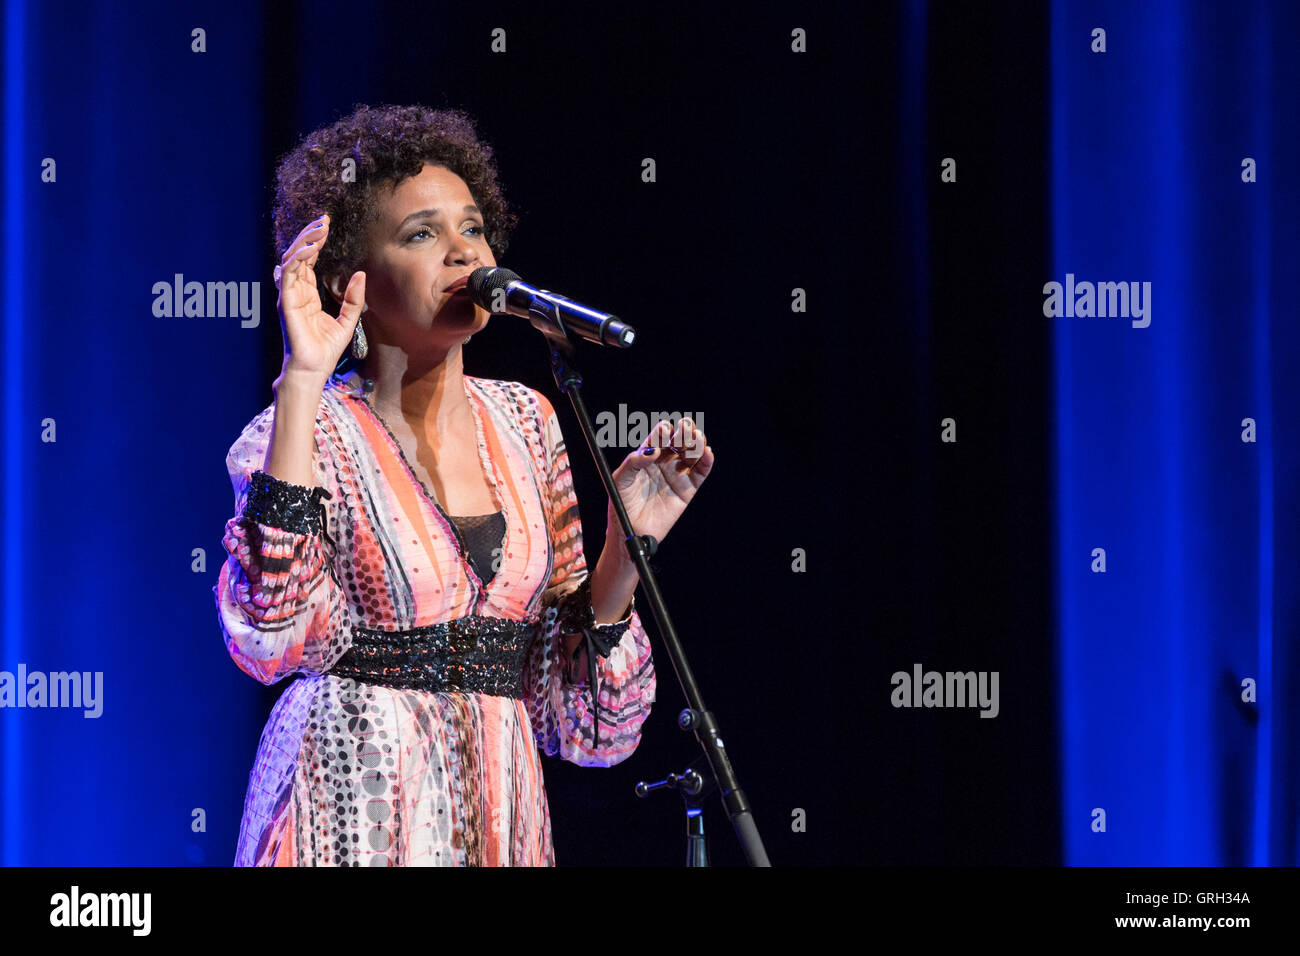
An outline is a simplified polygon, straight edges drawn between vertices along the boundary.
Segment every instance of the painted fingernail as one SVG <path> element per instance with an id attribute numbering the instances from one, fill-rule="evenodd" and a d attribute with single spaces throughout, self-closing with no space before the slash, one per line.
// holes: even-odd
<path id="1" fill-rule="evenodd" d="M 642 454 L 647 456 L 652 455 L 658 450 L 652 447 L 650 448 L 643 449 Z"/>

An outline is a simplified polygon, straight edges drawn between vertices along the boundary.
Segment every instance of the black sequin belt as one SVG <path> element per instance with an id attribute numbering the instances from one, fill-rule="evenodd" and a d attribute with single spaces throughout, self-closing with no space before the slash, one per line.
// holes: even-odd
<path id="1" fill-rule="evenodd" d="M 423 627 L 397 631 L 383 631 L 354 627 L 351 646 L 326 673 L 342 678 L 351 678 L 359 682 L 431 692 L 474 692 L 524 700 L 523 673 L 529 646 L 536 628 L 527 622 L 473 615 L 457 619 Z"/>

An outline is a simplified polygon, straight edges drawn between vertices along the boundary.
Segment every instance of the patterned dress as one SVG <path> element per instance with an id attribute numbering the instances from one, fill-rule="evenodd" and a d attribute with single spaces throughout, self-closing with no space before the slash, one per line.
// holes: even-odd
<path id="1" fill-rule="evenodd" d="M 266 512 L 246 513 L 252 485 L 308 491 L 260 474 L 269 442 L 275 407 L 259 412 L 232 447 L 226 459 L 237 505 L 223 537 L 227 555 L 214 592 L 226 647 L 240 669 L 266 685 L 295 675 L 275 705 L 260 739 L 247 788 L 235 865 L 555 865 L 539 750 L 583 766 L 612 766 L 633 753 L 656 693 L 649 640 L 632 603 L 621 622 L 594 629 L 616 640 L 595 667 L 599 706 L 593 716 L 591 684 L 563 658 L 561 623 L 589 580 L 568 457 L 554 409 L 544 395 L 519 383 L 464 376 L 465 391 L 476 417 L 479 459 L 507 526 L 494 573 L 480 578 L 445 512 L 411 471 L 396 440 L 372 410 L 359 374 L 331 378 L 322 395 L 315 425 L 318 531 L 267 523 Z M 374 633 L 404 645 L 420 628 L 469 617 L 525 633 L 515 657 L 503 657 L 517 691 L 497 693 L 409 689 L 337 675 L 354 642 Z"/>

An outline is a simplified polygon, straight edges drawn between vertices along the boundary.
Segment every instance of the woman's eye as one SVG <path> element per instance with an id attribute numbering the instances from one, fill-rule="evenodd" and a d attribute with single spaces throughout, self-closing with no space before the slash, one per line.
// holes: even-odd
<path id="1" fill-rule="evenodd" d="M 407 242 L 417 239 L 420 235 L 430 234 L 431 230 L 427 227 L 422 227 L 407 238 Z M 479 236 L 484 235 L 485 231 L 484 227 L 476 224 L 469 227 L 469 231 L 473 232 Z"/>

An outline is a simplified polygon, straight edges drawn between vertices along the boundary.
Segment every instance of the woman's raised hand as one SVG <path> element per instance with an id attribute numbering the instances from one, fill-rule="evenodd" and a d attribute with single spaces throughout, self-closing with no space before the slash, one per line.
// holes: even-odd
<path id="1" fill-rule="evenodd" d="M 350 341 L 364 305 L 365 289 L 365 273 L 358 271 L 352 275 L 346 288 L 339 316 L 335 318 L 322 308 L 314 266 L 328 237 L 329 215 L 325 214 L 304 228 L 281 257 L 278 306 L 285 351 L 282 374 L 292 372 L 321 379 L 322 383 L 329 378 Z"/>
<path id="2" fill-rule="evenodd" d="M 715 456 L 704 432 L 689 418 L 683 418 L 674 426 L 671 421 L 659 421 L 638 448 L 629 454 L 611 475 L 636 533 L 640 535 L 650 534 L 661 542 L 681 515 L 713 468 Z M 607 507 L 607 538 L 613 534 L 622 549 L 623 533 L 611 500 Z"/>

